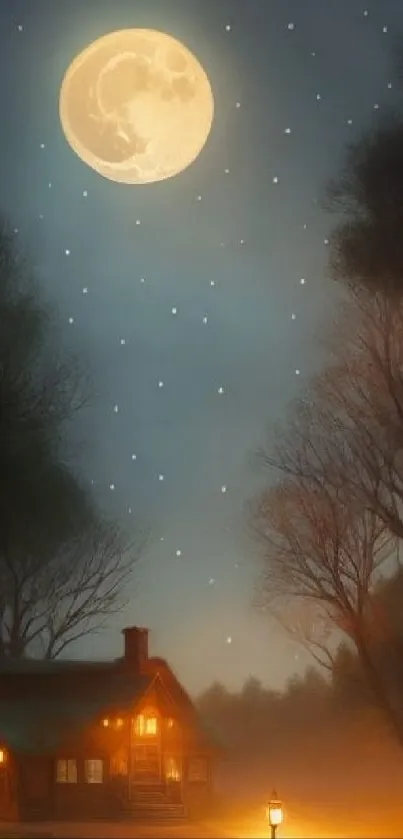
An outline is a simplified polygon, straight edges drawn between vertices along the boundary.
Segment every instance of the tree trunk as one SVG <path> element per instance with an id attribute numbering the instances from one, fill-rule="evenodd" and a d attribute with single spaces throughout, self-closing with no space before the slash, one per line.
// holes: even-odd
<path id="1" fill-rule="evenodd" d="M 399 712 L 395 707 L 382 678 L 372 660 L 366 641 L 361 632 L 356 631 L 354 639 L 359 657 L 362 666 L 372 693 L 389 726 L 400 745 L 403 749 L 403 720 Z"/>

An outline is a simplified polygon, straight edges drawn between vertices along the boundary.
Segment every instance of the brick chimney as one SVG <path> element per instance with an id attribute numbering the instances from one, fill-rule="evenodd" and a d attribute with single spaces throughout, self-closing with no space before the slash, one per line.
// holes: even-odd
<path id="1" fill-rule="evenodd" d="M 127 627 L 122 630 L 124 637 L 124 657 L 125 663 L 138 672 L 142 672 L 147 664 L 148 658 L 148 635 L 149 631 L 147 628 L 132 626 L 134 627 Z"/>

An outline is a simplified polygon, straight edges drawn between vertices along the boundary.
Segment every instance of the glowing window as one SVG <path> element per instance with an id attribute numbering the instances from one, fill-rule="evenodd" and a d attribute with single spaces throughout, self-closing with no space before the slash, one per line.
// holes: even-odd
<path id="1" fill-rule="evenodd" d="M 148 716 L 141 714 L 136 717 L 135 724 L 135 732 L 137 736 L 149 736 L 156 735 L 158 730 L 158 724 L 156 716 Z"/>
<path id="2" fill-rule="evenodd" d="M 136 735 L 141 736 L 145 733 L 145 719 L 144 715 L 138 715 L 135 720 L 135 731 Z"/>
<path id="3" fill-rule="evenodd" d="M 148 735 L 156 735 L 157 733 L 157 721 L 156 717 L 147 717 L 146 720 L 146 724 L 145 733 Z"/>
<path id="4" fill-rule="evenodd" d="M 75 759 L 59 759 L 56 763 L 56 783 L 77 783 L 77 763 Z"/>
<path id="5" fill-rule="evenodd" d="M 0 764 L 4 764 L 6 760 L 6 753 L 4 749 L 2 748 L 0 748 Z"/>
<path id="6" fill-rule="evenodd" d="M 85 781 L 88 783 L 97 783 L 99 784 L 103 782 L 103 761 L 100 759 L 86 759 L 85 762 Z"/>

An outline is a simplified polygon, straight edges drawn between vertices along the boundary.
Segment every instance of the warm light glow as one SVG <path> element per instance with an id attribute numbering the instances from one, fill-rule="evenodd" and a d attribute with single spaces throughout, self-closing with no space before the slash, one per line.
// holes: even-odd
<path id="1" fill-rule="evenodd" d="M 157 733 L 157 719 L 154 717 L 150 717 L 146 719 L 146 726 L 145 733 L 148 735 L 156 735 Z"/>
<path id="2" fill-rule="evenodd" d="M 137 736 L 145 736 L 156 735 L 158 730 L 158 724 L 156 716 L 146 716 L 143 714 L 141 714 L 136 717 L 136 721 L 135 730 Z"/>
<path id="3" fill-rule="evenodd" d="M 6 758 L 6 754 L 4 749 L 0 749 L 0 764 L 6 763 L 5 762 Z"/>
<path id="4" fill-rule="evenodd" d="M 124 720 L 121 718 L 117 718 L 115 722 L 116 728 L 122 728 L 124 724 Z"/>
<path id="5" fill-rule="evenodd" d="M 167 757 L 166 760 L 166 769 L 165 774 L 167 780 L 176 781 L 180 781 L 181 776 L 178 761 L 172 757 Z"/>
<path id="6" fill-rule="evenodd" d="M 104 718 L 102 721 L 103 728 L 104 727 L 109 727 L 109 720 L 108 718 Z"/>
<path id="7" fill-rule="evenodd" d="M 184 45 L 169 35 L 158 31 L 145 29 L 128 29 L 110 33 L 98 39 L 81 52 L 68 67 L 61 86 L 59 108 L 61 124 L 67 141 L 76 154 L 88 165 L 104 177 L 117 182 L 129 184 L 145 184 L 170 178 L 187 168 L 198 157 L 208 138 L 213 120 L 214 104 L 212 92 L 208 77 L 197 59 Z"/>
<path id="8" fill-rule="evenodd" d="M 173 718 L 168 718 L 167 722 L 168 728 L 172 729 L 174 726 L 174 722 Z"/>
<path id="9" fill-rule="evenodd" d="M 267 817 L 271 826 L 276 827 L 282 823 L 283 819 L 283 811 L 281 801 L 272 799 L 269 803 L 267 810 Z"/>

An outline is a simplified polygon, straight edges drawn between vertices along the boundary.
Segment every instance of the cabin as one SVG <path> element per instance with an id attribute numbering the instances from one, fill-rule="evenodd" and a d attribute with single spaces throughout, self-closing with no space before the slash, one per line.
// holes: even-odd
<path id="1" fill-rule="evenodd" d="M 117 660 L 101 662 L 67 661 L 7 660 L 0 663 L 0 820 L 62 820 L 138 818 L 142 819 L 182 817 L 196 815 L 207 810 L 211 799 L 214 764 L 220 751 L 206 731 L 193 703 L 165 660 L 148 655 L 148 630 L 141 627 L 124 628 L 124 655 Z"/>

